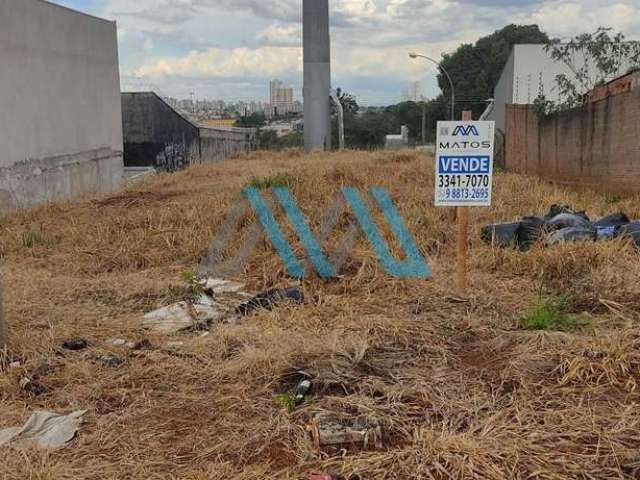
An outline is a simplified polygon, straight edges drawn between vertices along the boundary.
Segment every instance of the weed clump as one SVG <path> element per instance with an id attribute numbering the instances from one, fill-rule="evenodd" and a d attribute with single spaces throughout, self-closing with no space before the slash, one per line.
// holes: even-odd
<path id="1" fill-rule="evenodd" d="M 527 330 L 532 330 L 573 331 L 588 324 L 584 318 L 574 315 L 568 313 L 571 301 L 571 297 L 567 294 L 563 294 L 554 296 L 539 297 L 536 303 L 529 311 L 523 322 L 524 326 Z"/>

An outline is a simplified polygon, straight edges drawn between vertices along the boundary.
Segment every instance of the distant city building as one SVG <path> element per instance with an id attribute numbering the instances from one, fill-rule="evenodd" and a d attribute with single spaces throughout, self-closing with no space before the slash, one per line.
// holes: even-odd
<path id="1" fill-rule="evenodd" d="M 298 102 L 294 102 L 293 88 L 285 85 L 282 81 L 275 79 L 270 82 L 270 105 L 272 114 L 283 114 L 301 111 L 301 104 Z"/>

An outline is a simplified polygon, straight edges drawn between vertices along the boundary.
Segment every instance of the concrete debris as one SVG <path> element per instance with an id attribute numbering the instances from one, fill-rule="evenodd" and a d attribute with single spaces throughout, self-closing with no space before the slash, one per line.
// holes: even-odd
<path id="1" fill-rule="evenodd" d="M 245 284 L 238 283 L 222 279 L 216 278 L 208 278 L 203 281 L 203 286 L 205 293 L 215 296 L 216 295 L 244 293 Z"/>
<path id="2" fill-rule="evenodd" d="M 358 444 L 365 448 L 375 447 L 376 449 L 382 448 L 382 430 L 380 426 L 376 421 L 361 417 L 349 419 L 330 414 L 317 414 L 308 427 L 308 429 L 316 448 L 354 444 Z"/>
<path id="3" fill-rule="evenodd" d="M 135 351 L 146 350 L 152 349 L 154 347 L 149 340 L 145 339 L 135 342 L 124 339 L 118 338 L 114 338 L 107 342 L 110 346 L 124 348 Z"/>
<path id="4" fill-rule="evenodd" d="M 177 341 L 175 342 L 168 342 L 166 345 L 167 348 L 172 349 L 177 349 L 181 348 L 185 346 L 185 344 L 186 343 Z"/>
<path id="5" fill-rule="evenodd" d="M 87 412 L 86 410 L 72 413 L 68 415 L 61 415 L 49 412 L 34 412 L 28 421 L 21 427 L 17 427 L 0 430 L 0 447 L 7 446 L 23 448 L 34 447 L 46 449 L 56 449 L 66 447 L 75 437 L 83 421 L 83 418 Z"/>
<path id="6" fill-rule="evenodd" d="M 186 302 L 180 302 L 176 304 L 158 309 L 145 315 L 143 321 L 143 327 L 159 333 L 172 334 L 212 322 L 222 320 L 228 313 L 227 309 L 222 305 L 215 302 L 208 297 L 199 299 L 199 304 L 191 305 Z"/>
<path id="7" fill-rule="evenodd" d="M 333 480 L 333 478 L 331 475 L 327 474 L 315 474 L 315 473 L 309 475 L 308 480 Z"/>
<path id="8" fill-rule="evenodd" d="M 9 368 L 12 369 L 20 368 L 22 365 L 20 361 L 15 361 L 10 363 L 9 364 Z"/>
<path id="9" fill-rule="evenodd" d="M 176 304 L 158 309 L 145 315 L 143 322 L 143 327 L 157 332 L 171 334 L 194 327 L 194 321 L 188 310 L 187 302 L 181 302 Z"/>
<path id="10" fill-rule="evenodd" d="M 293 288 L 281 289 L 275 289 L 261 293 L 254 297 L 247 302 L 241 305 L 236 308 L 236 313 L 243 316 L 247 316 L 256 310 L 261 309 L 271 310 L 277 305 L 286 301 L 290 301 L 297 304 L 301 304 L 304 303 L 304 293 L 298 287 L 291 287 Z"/>
<path id="11" fill-rule="evenodd" d="M 63 347 L 65 350 L 76 351 L 80 351 L 85 349 L 89 347 L 89 342 L 83 338 L 76 338 L 67 340 L 63 343 Z"/>

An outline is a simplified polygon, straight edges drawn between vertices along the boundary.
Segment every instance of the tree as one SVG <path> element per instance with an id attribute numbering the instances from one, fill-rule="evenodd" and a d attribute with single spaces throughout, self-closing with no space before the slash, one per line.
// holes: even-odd
<path id="1" fill-rule="evenodd" d="M 457 119 L 463 110 L 472 110 L 476 118 L 483 112 L 486 107 L 485 99 L 491 98 L 515 44 L 547 43 L 550 38 L 535 25 L 510 25 L 478 40 L 475 45 L 469 44 L 463 44 L 454 53 L 443 55 L 442 66 L 450 75 L 454 84 L 457 102 L 456 109 Z M 442 71 L 438 77 L 438 82 L 445 99 L 449 99 L 451 95 L 450 83 Z"/>
<path id="2" fill-rule="evenodd" d="M 336 93 L 341 105 L 342 105 L 345 117 L 348 115 L 353 115 L 357 114 L 360 108 L 354 96 L 344 91 L 340 88 L 337 88 Z M 335 109 L 334 101 L 332 97 L 331 98 L 332 114 L 336 114 Z"/>
<path id="3" fill-rule="evenodd" d="M 582 34 L 565 43 L 558 40 L 553 40 L 548 43 L 545 49 L 555 61 L 564 63 L 571 70 L 571 75 L 561 74 L 556 76 L 556 81 L 559 99 L 555 101 L 550 100 L 542 93 L 535 101 L 538 113 L 542 115 L 546 115 L 574 108 L 583 104 L 585 94 L 628 71 L 640 67 L 640 42 L 634 41 L 627 41 L 622 32 L 612 36 L 608 34 L 611 29 L 600 27 L 597 31 L 591 34 Z"/>
<path id="4" fill-rule="evenodd" d="M 256 112 L 248 116 L 243 116 L 238 119 L 235 123 L 235 127 L 248 128 L 263 128 L 266 124 L 266 118 L 264 114 Z"/>

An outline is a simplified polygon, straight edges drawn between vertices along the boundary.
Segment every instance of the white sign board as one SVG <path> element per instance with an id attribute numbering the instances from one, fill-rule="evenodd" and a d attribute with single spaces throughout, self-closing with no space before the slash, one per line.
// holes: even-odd
<path id="1" fill-rule="evenodd" d="M 491 121 L 455 121 L 453 122 L 438 122 L 437 131 L 435 202 L 436 206 L 448 207 L 453 206 L 491 206 L 492 190 L 495 124 Z"/>

